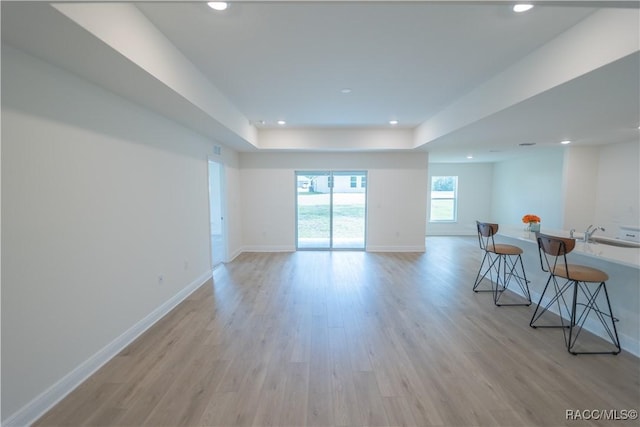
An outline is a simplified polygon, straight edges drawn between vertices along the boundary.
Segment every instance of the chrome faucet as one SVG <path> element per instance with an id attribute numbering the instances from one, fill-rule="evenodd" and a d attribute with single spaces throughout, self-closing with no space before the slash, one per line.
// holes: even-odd
<path id="1" fill-rule="evenodd" d="M 573 227 L 570 231 L 570 238 L 574 238 L 574 232 L 576 231 Z"/>
<path id="2" fill-rule="evenodd" d="M 584 233 L 584 242 L 587 243 L 591 240 L 592 235 L 598 230 L 604 231 L 606 230 L 602 227 L 596 227 L 592 229 L 593 225 L 589 225 L 589 226 Z"/>

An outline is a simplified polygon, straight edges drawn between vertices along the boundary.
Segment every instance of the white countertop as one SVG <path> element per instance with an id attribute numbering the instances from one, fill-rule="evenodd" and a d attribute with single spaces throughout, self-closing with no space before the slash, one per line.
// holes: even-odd
<path id="1" fill-rule="evenodd" d="M 610 262 L 640 269 L 640 248 L 630 248 L 613 246 L 600 243 L 585 243 L 580 240 L 582 233 L 575 233 L 576 241 L 576 245 L 572 253 L 578 254 Z M 524 225 L 520 227 L 516 226 L 499 226 L 498 234 L 507 237 L 529 242 L 537 246 L 535 233 L 524 231 Z M 556 230 L 546 229 L 543 227 L 540 233 L 569 238 L 569 232 L 564 230 Z"/>

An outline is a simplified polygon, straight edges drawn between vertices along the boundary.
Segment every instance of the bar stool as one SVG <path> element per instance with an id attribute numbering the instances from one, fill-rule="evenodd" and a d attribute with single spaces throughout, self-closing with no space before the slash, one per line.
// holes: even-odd
<path id="1" fill-rule="evenodd" d="M 506 244 L 496 244 L 494 240 L 494 236 L 498 231 L 498 224 L 480 222 L 476 221 L 480 248 L 484 251 L 482 262 L 474 283 L 473 288 L 473 292 L 492 292 L 495 306 L 530 306 L 532 302 L 528 286 L 529 281 L 527 280 L 521 256 L 523 252 L 521 248 L 517 246 Z M 524 303 L 510 303 L 506 304 L 500 303 L 500 299 L 512 281 L 517 283 L 527 301 Z M 491 284 L 491 290 L 482 290 L 477 288 L 487 276 Z"/>
<path id="2" fill-rule="evenodd" d="M 609 276 L 599 269 L 575 264 L 568 264 L 566 255 L 575 248 L 575 239 L 559 237 L 536 233 L 542 270 L 550 274 L 530 322 L 530 326 L 534 328 L 562 328 L 567 349 L 572 355 L 583 354 L 618 354 L 621 350 L 617 331 L 615 323 L 619 320 L 613 316 L 606 285 Z M 616 350 L 610 351 L 576 351 L 575 346 L 585 323 L 591 312 L 599 320 Z M 556 302 L 560 319 L 560 325 L 535 325 L 540 318 Z M 553 284 L 554 295 L 544 307 L 541 306 L 550 284 Z M 565 298 L 565 293 L 571 289 L 573 290 L 570 307 Z M 605 296 L 600 298 L 600 305 L 606 300 L 606 312 L 601 309 L 597 298 L 601 295 Z M 565 324 L 565 319 L 562 312 L 563 306 L 570 323 Z M 578 315 L 578 307 L 582 307 L 582 311 Z"/>

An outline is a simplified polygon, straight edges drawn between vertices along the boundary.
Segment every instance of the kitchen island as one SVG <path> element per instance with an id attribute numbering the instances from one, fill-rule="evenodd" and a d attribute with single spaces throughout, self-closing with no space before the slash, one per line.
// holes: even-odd
<path id="1" fill-rule="evenodd" d="M 593 267 L 605 272 L 610 276 L 607 285 L 614 316 L 620 320 L 616 324 L 622 349 L 640 357 L 640 248 L 619 247 L 601 243 L 586 243 L 580 240 L 582 233 L 575 233 L 576 245 L 573 251 L 567 255 L 568 262 Z M 542 271 L 535 233 L 525 231 L 522 226 L 500 226 L 495 241 L 520 246 L 524 252 L 522 256 L 532 298 L 535 304 L 539 299 L 549 276 Z M 607 337 L 599 321 L 595 317 L 586 321 L 584 328 L 600 336 Z M 562 237 L 569 237 L 569 231 L 546 229 L 542 227 L 541 233 Z M 551 307 L 550 311 L 557 313 L 557 307 Z M 559 334 L 559 345 L 562 341 L 562 335 Z M 549 303 L 546 297 L 542 304 Z M 513 291 L 518 292 L 517 286 Z"/>

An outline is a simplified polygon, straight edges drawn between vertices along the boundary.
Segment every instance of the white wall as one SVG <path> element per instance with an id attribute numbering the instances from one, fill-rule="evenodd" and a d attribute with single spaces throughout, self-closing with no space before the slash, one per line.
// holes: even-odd
<path id="1" fill-rule="evenodd" d="M 250 155 L 241 152 L 240 159 L 241 163 L 240 178 L 241 186 L 243 190 L 241 194 L 243 241 L 243 251 L 290 251 L 295 250 L 295 189 L 294 178 L 289 168 L 269 167 L 268 160 L 272 156 Z M 265 160 L 262 167 L 258 166 L 261 157 Z M 252 160 L 253 166 L 247 166 L 248 160 Z"/>
<path id="2" fill-rule="evenodd" d="M 621 143 L 585 147 L 575 146 L 540 151 L 533 155 L 496 163 L 494 168 L 492 217 L 499 223 L 518 224 L 525 213 L 534 213 L 542 217 L 542 228 L 561 229 L 583 231 L 590 223 L 605 227 L 606 232 L 600 234 L 616 237 L 619 225 L 640 225 L 640 140 Z"/>
<path id="3" fill-rule="evenodd" d="M 424 251 L 427 183 L 427 153 L 405 153 L 240 153 L 243 220 L 243 240 L 245 250 L 295 250 L 295 170 L 368 170 L 367 191 L 367 251 Z"/>
<path id="4" fill-rule="evenodd" d="M 558 228 L 569 230 L 573 228 L 580 231 L 585 230 L 588 225 L 593 224 L 595 215 L 597 183 L 599 174 L 598 165 L 599 148 L 594 146 L 586 147 L 573 146 L 565 148 L 563 168 L 563 180 L 564 184 L 563 193 L 564 199 L 563 226 Z"/>
<path id="5" fill-rule="evenodd" d="M 625 225 L 640 226 L 640 140 L 630 142 L 601 146 L 599 150 L 597 179 L 595 211 L 593 223 L 606 228 L 605 235 L 617 236 L 619 225 Z"/>
<path id="6" fill-rule="evenodd" d="M 569 147 L 565 154 L 564 174 L 565 184 L 565 206 L 563 228 L 568 229 L 574 228 L 579 231 L 584 231 L 589 224 L 605 227 L 606 231 L 597 233 L 616 238 L 619 225 L 640 226 L 640 141 L 636 141 L 589 147 Z"/>
<path id="7" fill-rule="evenodd" d="M 203 137 L 48 64 L 5 45 L 2 49 L 2 414 L 8 418 L 154 311 L 189 287 L 197 286 L 210 276 L 207 160 L 214 144 Z M 238 246 L 237 222 L 233 222 L 230 242 Z M 228 204 L 237 217 L 239 210 L 236 198 Z M 238 169 L 228 168 L 232 180 Z M 159 285 L 159 274 L 165 277 Z"/>
<path id="8" fill-rule="evenodd" d="M 268 149 L 319 150 L 324 151 L 328 149 L 342 151 L 346 147 L 356 147 L 363 150 L 388 150 L 413 149 L 413 130 L 409 128 L 380 128 L 376 129 L 356 128 L 311 128 L 299 129 L 283 128 L 281 129 L 258 129 L 259 146 L 263 149 Z"/>
<path id="9" fill-rule="evenodd" d="M 452 223 L 427 222 L 427 235 L 468 235 L 476 233 L 475 220 L 486 221 L 491 221 L 492 182 L 493 176 L 493 163 L 429 163 L 429 191 L 432 176 L 458 176 L 458 196 L 457 221 Z M 430 195 L 427 208 L 427 214 L 430 208 Z"/>
<path id="10" fill-rule="evenodd" d="M 523 214 L 536 214 L 542 219 L 541 228 L 561 229 L 563 225 L 564 194 L 563 179 L 563 148 L 532 151 L 530 155 L 495 163 L 494 167 L 491 216 L 492 220 L 500 224 L 523 225 L 521 221 Z"/>

